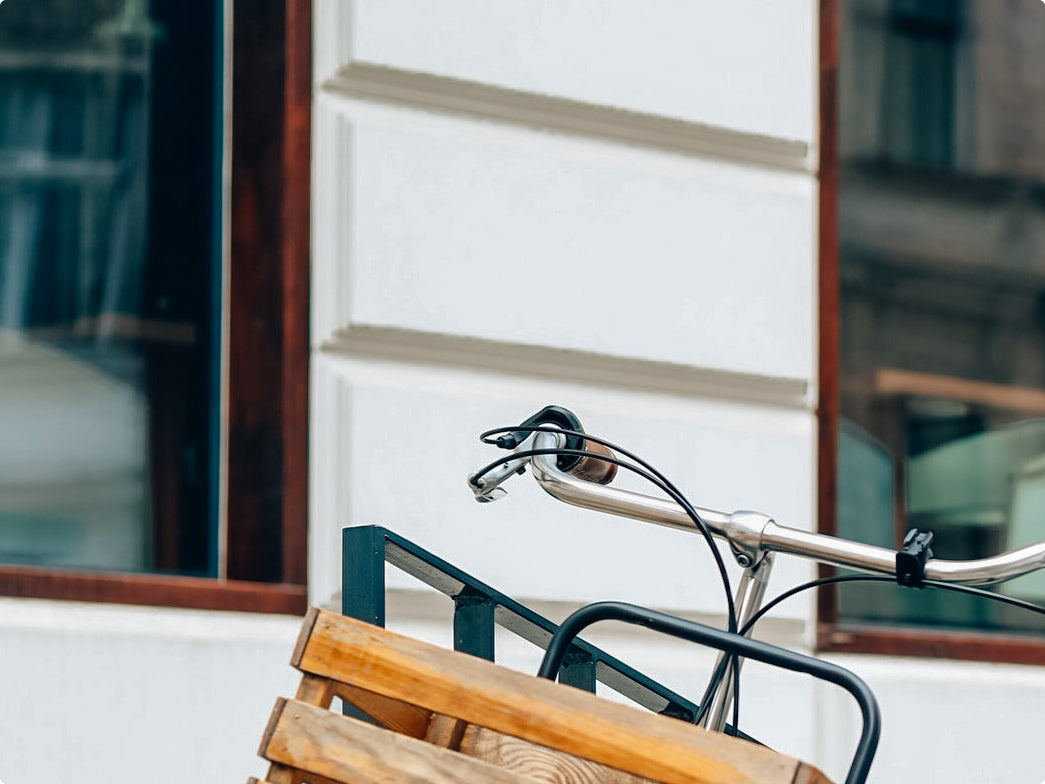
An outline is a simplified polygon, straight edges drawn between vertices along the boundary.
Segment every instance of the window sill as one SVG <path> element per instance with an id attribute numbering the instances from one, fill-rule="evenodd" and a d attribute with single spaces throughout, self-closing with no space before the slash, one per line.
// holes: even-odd
<path id="1" fill-rule="evenodd" d="M 855 653 L 894 656 L 909 656 L 1022 664 L 1042 664 L 1045 660 L 1045 637 L 1040 636 L 930 630 L 831 624 L 821 623 L 818 628 L 817 652 Z"/>
<path id="2" fill-rule="evenodd" d="M 218 610 L 303 615 L 307 607 L 307 588 L 302 585 L 282 583 L 277 584 L 162 575 L 124 574 L 99 574 L 87 572 L 70 572 L 30 567 L 0 566 L 0 596 Z"/>

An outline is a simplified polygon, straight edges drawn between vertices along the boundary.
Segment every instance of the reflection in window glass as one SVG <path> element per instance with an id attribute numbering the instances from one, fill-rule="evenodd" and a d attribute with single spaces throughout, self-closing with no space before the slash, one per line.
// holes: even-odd
<path id="1" fill-rule="evenodd" d="M 975 558 L 1045 539 L 1045 5 L 1039 2 L 1000 3 L 995 0 L 851 0 L 843 5 L 840 106 L 840 274 L 842 323 L 840 339 L 841 411 L 838 529 L 841 536 L 896 547 L 909 527 L 933 530 L 937 557 Z M 841 618 L 968 628 L 1043 628 L 1035 617 L 980 600 L 945 594 L 853 585 L 841 592 Z M 1045 577 L 1033 576 L 999 587 L 998 591 L 1045 603 Z"/>
<path id="2" fill-rule="evenodd" d="M 213 474 L 215 211 L 215 10 L 212 4 L 150 0 L 8 0 L 0 10 L 0 563 L 63 568 L 214 574 L 216 558 Z"/>

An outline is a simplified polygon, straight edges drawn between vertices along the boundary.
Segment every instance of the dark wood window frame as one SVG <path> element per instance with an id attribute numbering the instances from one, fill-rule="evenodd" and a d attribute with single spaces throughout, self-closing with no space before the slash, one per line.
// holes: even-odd
<path id="1" fill-rule="evenodd" d="M 29 567 L 0 566 L 0 595 L 7 596 L 282 613 L 303 614 L 307 604 L 307 479 L 311 64 L 311 0 L 233 0 L 231 179 L 231 247 L 228 260 L 229 296 L 227 459 L 227 549 L 223 579 L 153 575 L 71 572 Z"/>
<path id="2" fill-rule="evenodd" d="M 820 111 L 819 210 L 819 350 L 820 362 L 818 424 L 818 503 L 819 531 L 830 534 L 836 533 L 837 485 L 837 449 L 840 411 L 839 382 L 839 340 L 840 318 L 838 208 L 839 192 L 839 162 L 838 81 L 840 7 L 843 0 L 821 0 L 819 40 Z M 1045 660 L 1045 640 L 1021 636 L 976 632 L 942 632 L 912 628 L 889 628 L 843 623 L 839 618 L 837 589 L 825 587 L 819 593 L 817 647 L 822 651 L 916 656 L 1038 664 Z M 834 573 L 831 567 L 821 566 L 820 577 Z"/>

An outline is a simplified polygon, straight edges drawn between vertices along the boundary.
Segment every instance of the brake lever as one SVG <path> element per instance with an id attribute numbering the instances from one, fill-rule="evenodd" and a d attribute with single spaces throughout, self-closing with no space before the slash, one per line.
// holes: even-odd
<path id="1" fill-rule="evenodd" d="M 513 459 L 509 457 L 503 464 L 481 475 L 477 473 L 468 476 L 468 484 L 478 502 L 483 503 L 490 503 L 503 497 L 508 493 L 500 486 L 513 475 L 524 473 L 530 458 L 521 458 Z M 535 435 L 531 433 L 519 443 L 513 452 L 520 452 L 530 448 Z"/>

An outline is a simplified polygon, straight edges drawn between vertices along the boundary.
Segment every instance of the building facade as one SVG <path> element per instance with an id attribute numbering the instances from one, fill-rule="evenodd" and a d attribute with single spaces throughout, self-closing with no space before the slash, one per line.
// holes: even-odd
<path id="1" fill-rule="evenodd" d="M 591 432 L 622 444 L 659 467 L 697 505 L 724 510 L 753 509 L 810 532 L 836 525 L 833 501 L 845 484 L 824 444 L 844 416 L 869 429 L 846 363 L 824 359 L 841 342 L 837 304 L 878 294 L 853 280 L 846 247 L 918 240 L 863 221 L 862 199 L 895 203 L 898 180 L 860 179 L 842 164 L 898 140 L 845 134 L 847 128 L 885 127 L 843 96 L 889 82 L 878 67 L 838 67 L 838 49 L 854 52 L 851 18 L 905 11 L 880 3 L 736 0 L 526 0 L 317 0 L 271 4 L 277 29 L 249 26 L 245 3 L 218 10 L 228 89 L 215 97 L 227 122 L 248 92 L 234 57 L 251 47 L 236 32 L 283 48 L 281 113 L 276 124 L 226 131 L 220 252 L 234 261 L 218 290 L 254 318 L 218 327 L 223 431 L 215 445 L 214 569 L 172 562 L 186 580 L 222 583 L 221 598 L 158 600 L 93 588 L 105 603 L 40 585 L 12 567 L 0 606 L 0 781 L 133 781 L 146 769 L 162 780 L 241 778 L 264 771 L 254 752 L 274 697 L 294 688 L 289 659 L 303 601 L 337 607 L 341 590 L 340 531 L 345 525 L 382 524 L 551 617 L 598 599 L 626 599 L 722 626 L 725 615 L 718 575 L 700 537 L 565 507 L 519 476 L 496 505 L 476 505 L 464 478 L 495 456 L 477 438 L 485 429 L 517 423 L 548 403 L 568 406 Z M 823 655 L 863 675 L 879 697 L 885 726 L 870 781 L 1038 782 L 1045 772 L 1034 743 L 1045 700 L 1045 647 L 1021 636 L 1018 655 L 951 653 L 944 642 L 871 653 L 845 649 L 846 619 L 805 594 L 783 605 L 764 626 L 763 639 Z M 805 679 L 750 665 L 744 678 L 743 728 L 777 749 L 810 760 L 841 781 L 855 743 L 860 717 L 843 693 Z M 636 631 L 605 630 L 603 647 L 684 694 L 699 694 L 711 654 Z M 449 645 L 449 605 L 412 578 L 390 569 L 390 627 Z M 262 449 L 239 437 L 250 424 L 274 419 L 281 460 L 256 482 L 283 485 L 284 493 L 245 492 L 242 473 Z M 1034 181 L 1034 165 L 965 140 L 958 159 Z M 276 174 L 237 180 L 256 158 L 242 158 L 268 129 L 278 136 Z M 282 285 L 252 288 L 248 250 L 274 246 Z M 779 557 L 770 594 L 817 576 L 812 563 Z M 509 666 L 535 670 L 538 654 L 499 636 L 499 654 Z M 266 355 L 270 340 L 280 361 L 270 378 L 261 362 L 244 372 L 236 357 Z M 309 279 L 307 344 L 298 323 L 302 268 Z M 1045 9 L 1027 0 L 1022 24 L 1045 26 Z M 283 403 L 276 414 L 252 415 L 272 391 Z M 307 372 L 307 432 L 296 402 Z M 274 300 L 286 316 L 274 326 L 264 316 Z M 1040 221 L 1040 204 L 1028 196 L 1028 219 Z M 1003 43 L 987 43 L 977 53 L 988 61 Z M 308 528 L 299 525 L 307 479 Z"/>

